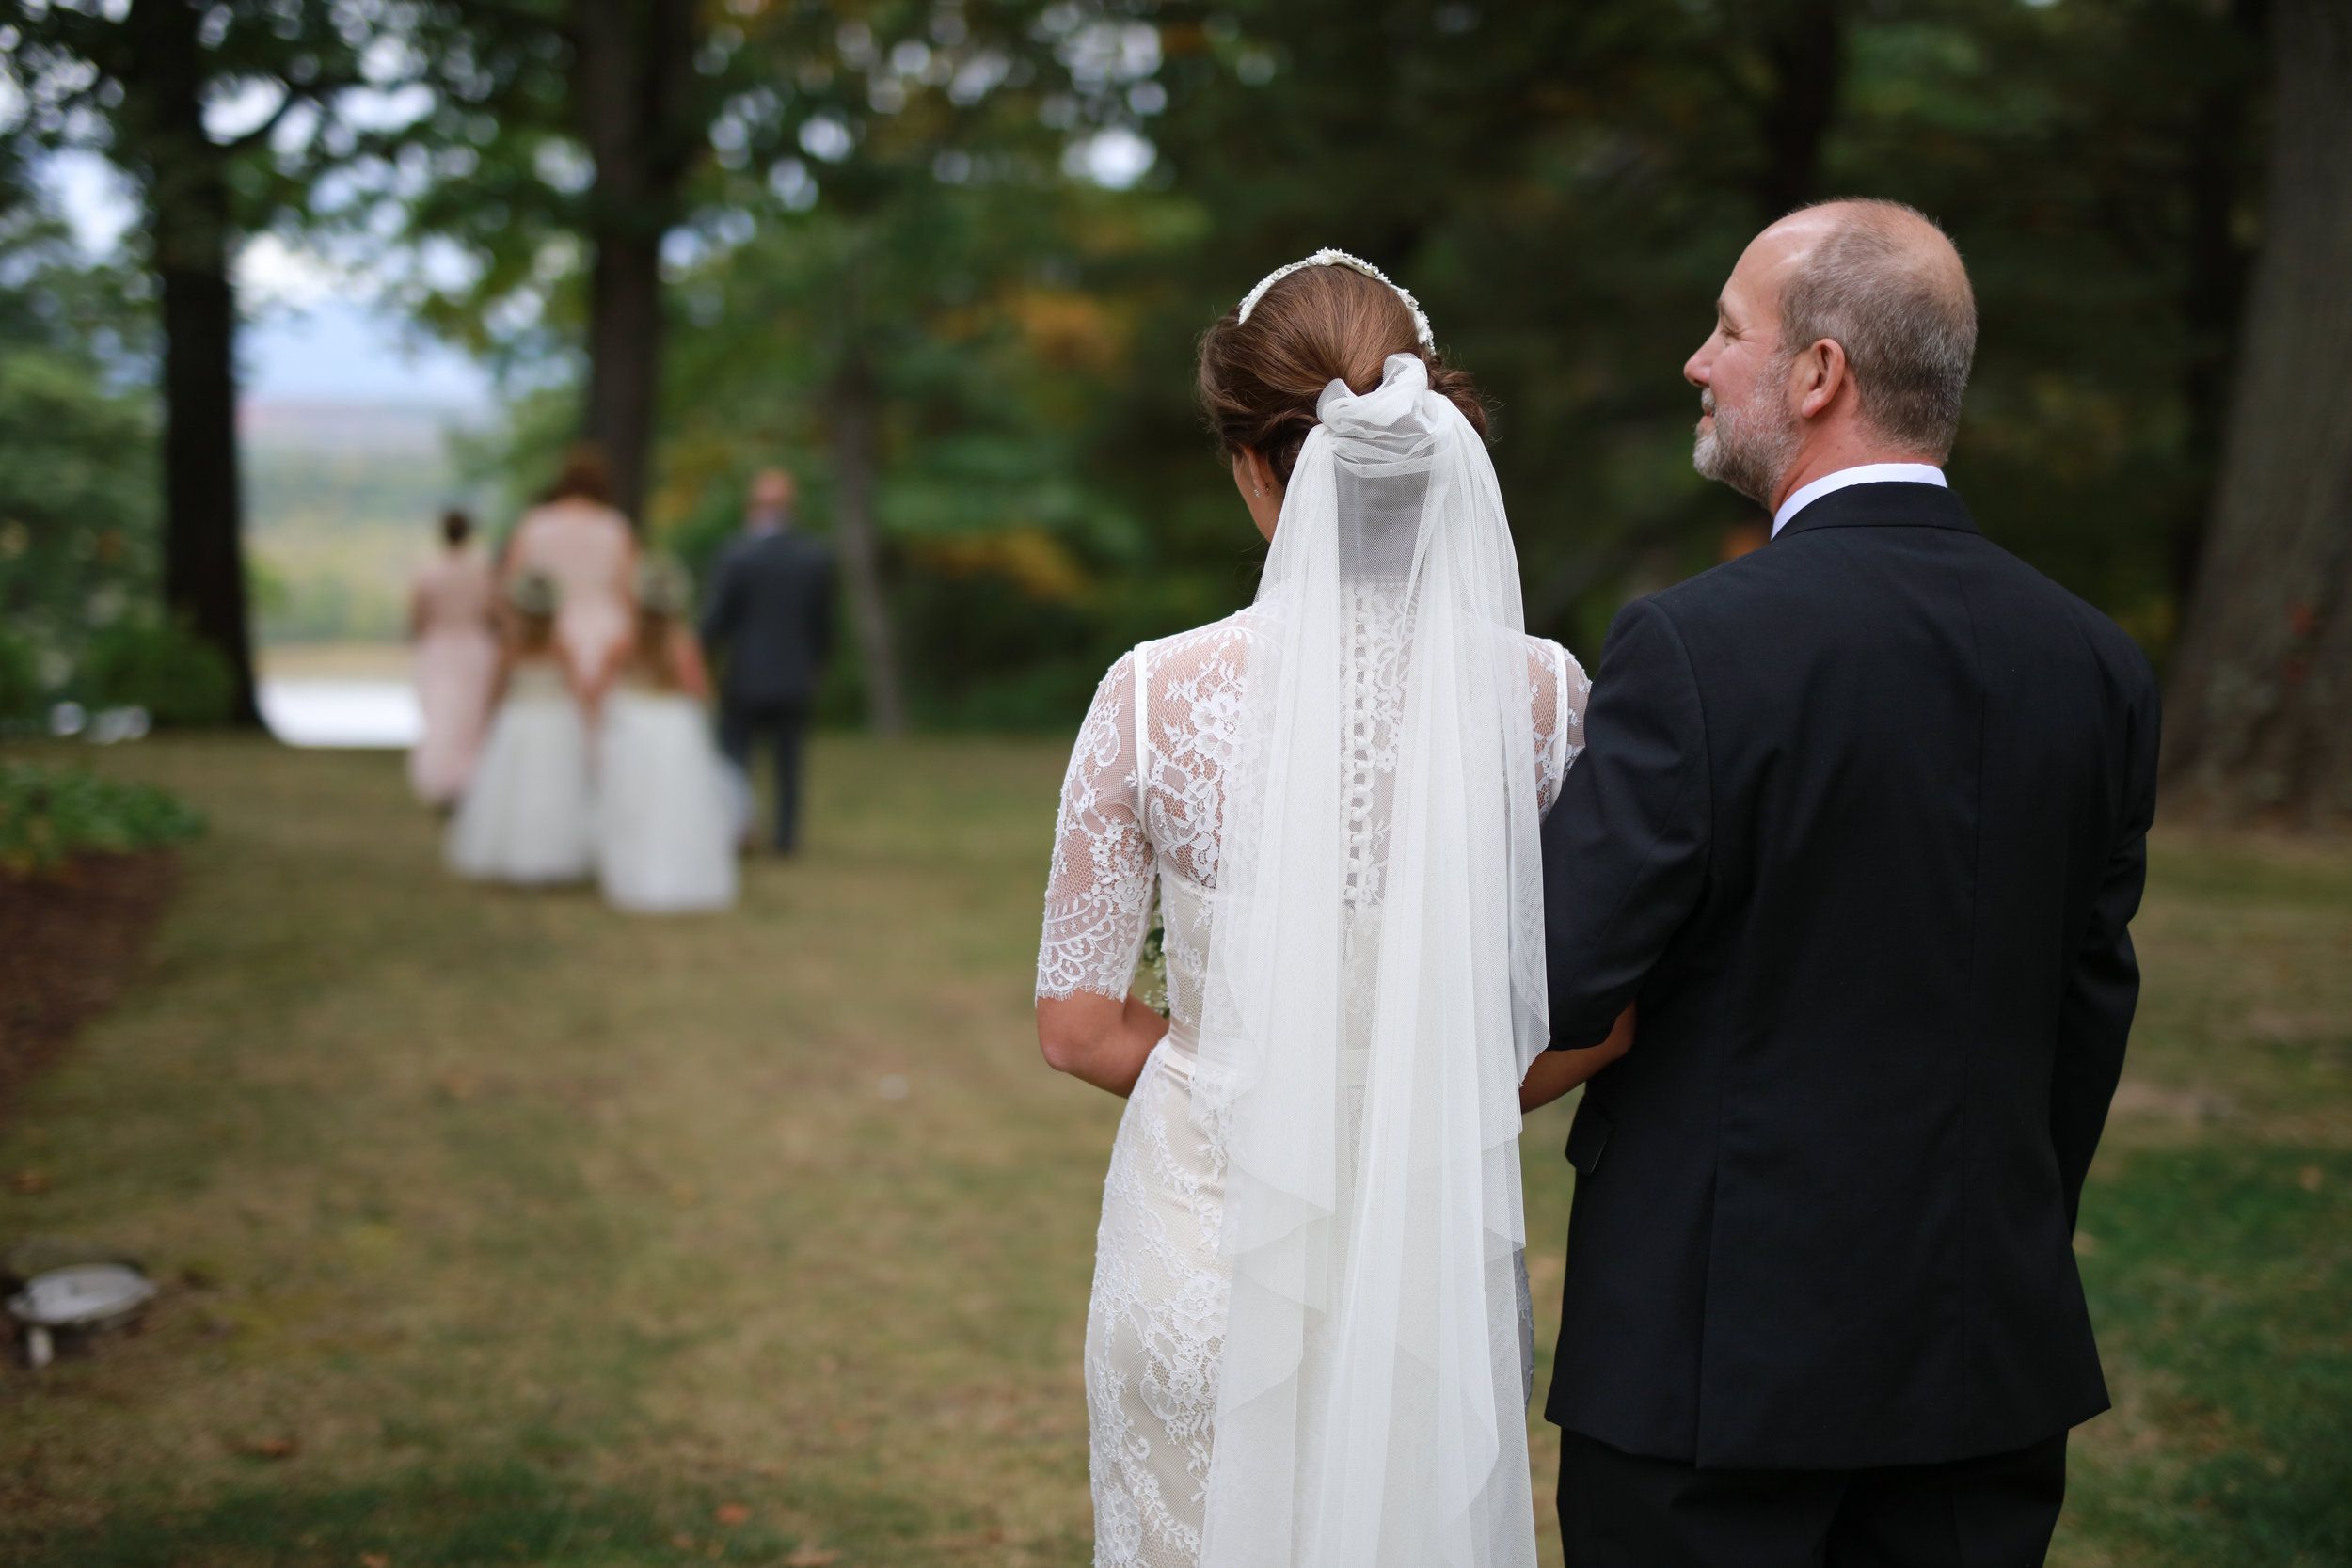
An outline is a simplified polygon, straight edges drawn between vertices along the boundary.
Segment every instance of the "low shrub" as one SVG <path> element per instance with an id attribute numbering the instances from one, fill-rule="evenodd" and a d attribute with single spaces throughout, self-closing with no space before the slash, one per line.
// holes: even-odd
<path id="1" fill-rule="evenodd" d="M 142 706 L 159 725 L 199 725 L 225 723 L 235 705 L 235 677 L 227 660 L 213 647 L 174 623 L 128 617 L 94 634 L 82 657 L 75 686 L 90 707 Z"/>
<path id="2" fill-rule="evenodd" d="M 31 721 L 41 713 L 43 690 L 39 676 L 38 660 L 29 643 L 0 627 L 0 724 L 9 721 Z"/>
<path id="3" fill-rule="evenodd" d="M 141 783 L 104 779 L 73 770 L 0 762 L 0 871 L 21 876 L 54 871 L 80 853 L 124 853 L 176 845 L 199 835 L 205 827 L 200 814 L 167 792 Z"/>

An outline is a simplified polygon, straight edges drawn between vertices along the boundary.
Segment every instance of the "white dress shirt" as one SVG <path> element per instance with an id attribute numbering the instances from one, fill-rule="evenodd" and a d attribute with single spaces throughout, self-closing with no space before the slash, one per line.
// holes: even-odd
<path id="1" fill-rule="evenodd" d="M 1791 494 L 1777 509 L 1772 519 L 1772 533 L 1775 537 L 1785 525 L 1804 508 L 1828 494 L 1851 485 L 1877 483 L 1915 483 L 1948 488 L 1947 482 L 1940 467 L 1915 463 L 1881 463 L 1863 465 L 1837 470 L 1812 482 Z"/>

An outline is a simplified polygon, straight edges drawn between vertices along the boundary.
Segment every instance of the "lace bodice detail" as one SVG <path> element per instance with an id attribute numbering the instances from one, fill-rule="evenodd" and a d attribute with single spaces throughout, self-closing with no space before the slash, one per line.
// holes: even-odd
<path id="1" fill-rule="evenodd" d="M 1115 662 L 1099 686 L 1074 747 L 1063 786 L 1046 900 L 1036 994 L 1061 999 L 1082 990 L 1120 1000 L 1127 995 L 1149 924 L 1156 883 L 1163 906 L 1171 1016 L 1196 1024 L 1207 931 L 1213 916 L 1222 831 L 1223 778 L 1236 740 L 1254 610 L 1136 649 Z M 1538 810 L 1548 810 L 1583 742 L 1582 722 L 1591 686 L 1577 659 L 1553 641 L 1528 637 L 1528 697 L 1534 731 Z M 1351 736 L 1348 799 L 1352 812 L 1394 771 L 1394 737 L 1369 724 Z M 1397 673 L 1373 647 L 1362 651 L 1374 680 Z M 1377 889 L 1351 885 L 1350 896 L 1376 901 Z M 1385 858 L 1373 852 L 1363 863 L 1376 867 Z"/>

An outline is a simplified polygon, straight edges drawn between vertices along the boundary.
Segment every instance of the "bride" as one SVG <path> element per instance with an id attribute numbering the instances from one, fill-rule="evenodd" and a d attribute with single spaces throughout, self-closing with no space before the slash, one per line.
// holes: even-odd
<path id="1" fill-rule="evenodd" d="M 1098 1565 L 1194 1568 L 1520 1568 L 1535 1561 L 1524 1411 L 1528 1370 L 1517 1137 L 1521 1108 L 1562 1094 L 1625 1047 L 1629 1020 L 1606 1049 L 1539 1056 L 1548 1039 L 1536 826 L 1578 752 L 1588 681 L 1565 649 L 1524 634 L 1516 561 L 1470 379 L 1442 364 L 1412 296 L 1355 258 L 1326 250 L 1271 275 L 1202 340 L 1199 388 L 1250 515 L 1272 543 L 1256 602 L 1238 615 L 1130 651 L 1102 681 L 1063 784 L 1037 984 L 1040 1039 L 1051 1065 L 1127 1099 L 1105 1185 L 1086 1351 Z M 1167 968 L 1168 1019 L 1128 992 L 1156 907 Z"/>

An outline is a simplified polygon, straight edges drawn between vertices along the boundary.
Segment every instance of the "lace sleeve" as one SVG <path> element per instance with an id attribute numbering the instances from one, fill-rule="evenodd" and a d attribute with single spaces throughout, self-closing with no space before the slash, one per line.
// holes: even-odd
<path id="1" fill-rule="evenodd" d="M 1152 853 L 1138 814 L 1135 656 L 1131 653 L 1116 662 L 1099 686 L 1071 758 L 1062 791 L 1046 898 L 1036 990 L 1039 998 L 1067 998 L 1080 990 L 1120 1000 L 1127 995 L 1145 932 L 1153 876 Z"/>
<path id="2" fill-rule="evenodd" d="M 1563 646 L 1544 639 L 1529 639 L 1529 674 L 1539 779 L 1537 801 L 1539 814 L 1548 813 L 1559 795 L 1567 771 L 1583 749 L 1583 721 L 1592 687 L 1580 663 Z"/>

